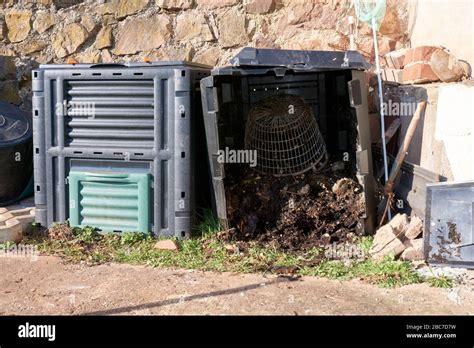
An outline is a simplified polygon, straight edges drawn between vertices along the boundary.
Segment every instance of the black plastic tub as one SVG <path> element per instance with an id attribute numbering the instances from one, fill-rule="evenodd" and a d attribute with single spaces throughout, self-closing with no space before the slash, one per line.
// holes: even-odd
<path id="1" fill-rule="evenodd" d="M 0 102 L 0 206 L 4 206 L 13 203 L 21 198 L 32 176 L 33 169 L 32 138 L 32 132 L 31 119 L 28 114 L 22 111 L 17 107 L 8 103 Z"/>

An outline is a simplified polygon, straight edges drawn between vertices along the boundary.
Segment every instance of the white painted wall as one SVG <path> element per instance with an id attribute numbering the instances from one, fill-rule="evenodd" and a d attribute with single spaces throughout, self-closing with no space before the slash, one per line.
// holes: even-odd
<path id="1" fill-rule="evenodd" d="M 449 160 L 452 174 L 455 181 L 464 181 L 474 179 L 474 86 L 468 86 L 464 84 L 444 84 L 439 89 L 436 118 L 436 124 L 435 139 L 443 142 L 447 157 Z"/>
<path id="2" fill-rule="evenodd" d="M 420 166 L 444 177 L 449 181 L 462 181 L 474 179 L 474 80 L 454 83 L 435 83 L 400 87 L 403 92 L 401 102 L 410 103 L 416 101 L 414 89 L 425 89 L 428 102 L 427 106 L 416 129 L 405 158 L 409 162 Z M 399 144 L 404 138 L 412 117 L 401 117 L 401 128 Z"/>
<path id="3" fill-rule="evenodd" d="M 410 0 L 409 4 L 409 15 L 412 26 L 411 45 L 413 47 L 424 45 L 443 46 L 449 49 L 457 58 L 467 60 L 474 67 L 474 0 Z"/>

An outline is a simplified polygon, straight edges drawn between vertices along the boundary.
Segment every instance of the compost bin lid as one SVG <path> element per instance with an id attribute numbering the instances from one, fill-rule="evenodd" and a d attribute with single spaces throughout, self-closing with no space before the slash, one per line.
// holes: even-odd
<path id="1" fill-rule="evenodd" d="M 109 68 L 113 69 L 136 68 L 157 68 L 155 67 L 164 68 L 177 68 L 175 69 L 184 68 L 192 68 L 211 69 L 211 66 L 203 64 L 193 62 L 185 61 L 154 61 L 150 62 L 123 62 L 107 63 L 85 64 L 41 64 L 38 69 L 104 69 Z"/>
<path id="2" fill-rule="evenodd" d="M 4 102 L 0 102 L 0 147 L 16 141 L 22 138 L 31 134 L 31 129 L 30 122 L 26 113 L 22 111 L 17 107 L 13 105 Z"/>
<path id="3" fill-rule="evenodd" d="M 339 70 L 344 69 L 367 70 L 371 67 L 358 51 L 321 51 L 299 50 L 264 49 L 245 47 L 230 61 L 233 67 L 284 67 L 296 70 Z"/>

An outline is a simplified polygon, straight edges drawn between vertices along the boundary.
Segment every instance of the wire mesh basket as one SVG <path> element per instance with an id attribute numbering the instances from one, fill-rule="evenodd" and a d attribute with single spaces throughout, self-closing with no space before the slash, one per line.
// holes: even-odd
<path id="1" fill-rule="evenodd" d="M 247 150 L 256 150 L 257 156 L 257 164 L 254 169 L 260 172 L 276 176 L 297 175 L 312 169 L 316 171 L 322 168 L 327 163 L 327 153 L 325 144 L 312 111 L 302 98 L 294 95 L 280 95 L 266 98 L 253 106 L 250 110 L 245 132 L 245 146 Z"/>

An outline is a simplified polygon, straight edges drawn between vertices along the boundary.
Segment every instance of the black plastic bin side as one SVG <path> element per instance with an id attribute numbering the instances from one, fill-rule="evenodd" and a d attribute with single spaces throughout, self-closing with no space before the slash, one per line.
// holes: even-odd
<path id="1" fill-rule="evenodd" d="M 80 167 L 87 162 L 86 170 L 92 171 L 133 172 L 146 166 L 153 177 L 153 197 L 150 203 L 154 223 L 150 228 L 155 235 L 173 235 L 181 238 L 190 236 L 194 212 L 194 174 L 196 138 L 193 129 L 196 119 L 201 119 L 201 106 L 196 104 L 196 88 L 201 78 L 209 75 L 209 67 L 185 62 L 159 62 L 148 64 L 135 63 L 123 65 L 43 65 L 33 72 L 33 107 L 36 221 L 45 226 L 50 226 L 55 222 L 64 222 L 69 218 L 68 177 L 72 162 Z M 95 117 L 90 118 L 77 116 L 75 107 L 68 107 L 72 103 L 88 102 L 95 104 Z M 66 103 L 66 107 L 57 107 Z"/>
<path id="2" fill-rule="evenodd" d="M 227 103 L 230 98 L 225 90 L 235 81 L 239 81 L 234 89 L 241 93 L 242 105 L 239 111 L 240 118 L 235 123 L 235 128 L 245 124 L 248 111 L 255 100 L 255 95 L 261 97 L 265 94 L 274 94 L 289 93 L 303 95 L 313 108 L 317 118 L 321 107 L 328 109 L 332 105 L 325 105 L 325 86 L 333 72 L 345 71 L 348 92 L 348 104 L 356 119 L 358 132 L 354 152 L 357 178 L 364 189 L 366 216 L 364 223 L 364 229 L 367 234 L 371 234 L 375 231 L 376 217 L 376 202 L 375 191 L 376 183 L 373 173 L 366 85 L 367 76 L 364 70 L 370 67 L 357 52 L 331 52 L 268 50 L 245 48 L 231 61 L 235 66 L 215 69 L 210 76 L 201 80 L 202 102 L 208 152 L 208 160 L 212 178 L 213 200 L 213 207 L 220 220 L 228 228 L 224 179 L 226 166 L 218 161 L 219 151 L 225 148 L 225 139 L 222 135 L 221 121 L 230 115 L 224 109 L 224 98 Z M 325 122 L 332 122 L 328 120 L 318 120 L 323 133 L 326 127 Z M 250 91 L 251 81 L 262 86 Z"/>
<path id="3" fill-rule="evenodd" d="M 426 206 L 423 237 L 424 241 L 424 247 L 423 247 L 425 258 L 429 264 L 439 266 L 463 267 L 467 268 L 474 269 L 474 245 L 473 241 L 474 231 L 474 181 L 467 181 L 465 182 L 441 183 L 430 183 L 426 185 Z"/>
<path id="4" fill-rule="evenodd" d="M 32 155 L 32 123 L 31 116 L 27 114 L 14 105 L 4 102 L 0 102 L 0 207 L 12 204 L 25 197 L 29 192 L 31 179 L 33 170 Z"/>

